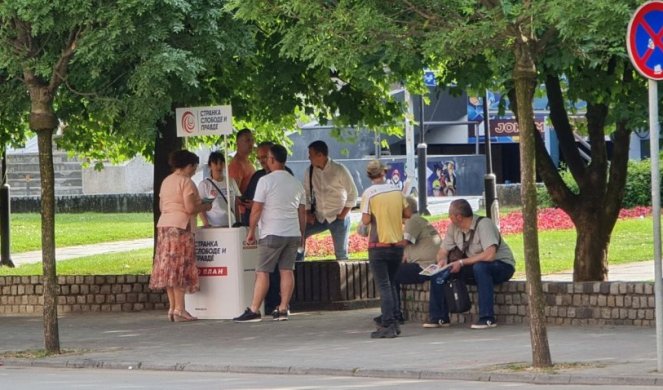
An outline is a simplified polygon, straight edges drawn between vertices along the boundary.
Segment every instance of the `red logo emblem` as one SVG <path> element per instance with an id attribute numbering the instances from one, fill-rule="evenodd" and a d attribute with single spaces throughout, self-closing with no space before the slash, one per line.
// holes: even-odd
<path id="1" fill-rule="evenodd" d="M 183 113 L 181 120 L 182 129 L 188 133 L 193 133 L 195 129 L 196 123 L 195 117 L 193 113 L 191 111 L 187 111 Z"/>

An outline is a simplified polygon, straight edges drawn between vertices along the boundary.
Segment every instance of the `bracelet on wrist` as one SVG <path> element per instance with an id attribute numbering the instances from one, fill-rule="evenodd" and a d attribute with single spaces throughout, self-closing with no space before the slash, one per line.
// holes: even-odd
<path id="1" fill-rule="evenodd" d="M 464 265 L 464 263 L 462 259 L 459 260 L 461 267 L 465 266 Z"/>

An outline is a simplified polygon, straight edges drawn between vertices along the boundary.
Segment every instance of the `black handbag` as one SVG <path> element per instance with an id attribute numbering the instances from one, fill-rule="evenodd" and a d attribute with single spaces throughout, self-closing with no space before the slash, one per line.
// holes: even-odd
<path id="1" fill-rule="evenodd" d="M 443 284 L 443 293 L 450 313 L 461 313 L 469 311 L 471 307 L 471 303 L 466 284 L 462 279 L 451 279 Z"/>

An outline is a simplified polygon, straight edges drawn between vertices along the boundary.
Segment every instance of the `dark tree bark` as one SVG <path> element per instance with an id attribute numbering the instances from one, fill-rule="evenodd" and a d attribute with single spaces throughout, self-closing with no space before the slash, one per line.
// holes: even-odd
<path id="1" fill-rule="evenodd" d="M 41 184 L 41 197 L 42 211 L 41 215 L 42 245 L 43 279 L 43 295 L 44 299 L 43 312 L 43 317 L 45 341 L 45 349 L 50 353 L 60 353 L 59 329 L 57 312 L 58 292 L 54 235 L 54 212 L 55 208 L 54 179 L 52 144 L 52 130 L 39 130 L 38 135 L 38 142 Z"/>
<path id="2" fill-rule="evenodd" d="M 613 137 L 613 145 L 612 162 L 608 161 L 607 149 L 605 139 L 605 122 L 608 115 L 608 105 L 588 102 L 586 118 L 591 149 L 591 162 L 587 163 L 581 158 L 573 135 L 573 128 L 570 124 L 559 79 L 555 74 L 546 77 L 546 87 L 550 108 L 550 116 L 568 167 L 578 185 L 579 194 L 572 193 L 563 181 L 551 159 L 540 136 L 536 136 L 537 169 L 546 186 L 553 201 L 571 217 L 577 231 L 574 265 L 574 281 L 605 281 L 608 273 L 607 255 L 612 231 L 617 220 L 624 195 L 624 188 L 626 180 L 630 133 L 624 122 L 618 122 Z M 628 70 L 623 77 L 624 82 L 631 82 Z M 613 66 L 608 68 L 608 72 L 614 70 Z"/>
<path id="3" fill-rule="evenodd" d="M 531 42 L 526 36 L 521 36 L 518 28 L 516 43 L 514 50 L 515 64 L 513 75 L 515 90 L 515 106 L 520 132 L 521 197 L 523 208 L 523 236 L 526 271 L 530 332 L 532 351 L 532 366 L 540 368 L 553 366 L 548 341 L 545 314 L 545 304 L 542 288 L 537 225 L 536 178 L 535 167 L 535 128 L 532 102 L 536 85 L 537 77 Z"/>
<path id="4" fill-rule="evenodd" d="M 182 149 L 183 143 L 182 139 L 177 137 L 176 122 L 173 107 L 172 115 L 170 115 L 158 124 L 155 145 L 155 149 L 153 179 L 154 192 L 153 197 L 154 245 L 156 251 L 157 238 L 156 225 L 160 216 L 159 199 L 159 195 L 162 182 L 172 171 L 168 163 L 168 159 L 171 152 Z"/>
<path id="5" fill-rule="evenodd" d="M 58 89 L 68 75 L 68 65 L 74 55 L 82 28 L 78 28 L 71 30 L 62 43 L 62 50 L 53 65 L 49 80 L 31 68 L 31 58 L 41 55 L 39 46 L 44 43 L 33 39 L 31 25 L 17 20 L 10 21 L 17 28 L 14 45 L 25 58 L 23 70 L 23 81 L 29 94 L 31 103 L 29 122 L 30 128 L 37 133 L 38 143 L 41 187 L 41 206 L 43 282 L 44 311 L 43 313 L 45 348 L 48 353 L 60 353 L 59 333 L 57 312 L 58 294 L 57 274 L 56 269 L 54 219 L 55 211 L 53 152 L 53 143 L 52 136 L 59 124 L 54 108 L 54 99 Z"/>
<path id="6" fill-rule="evenodd" d="M 57 274 L 56 270 L 54 220 L 55 208 L 53 156 L 52 135 L 58 124 L 57 118 L 53 109 L 53 95 L 48 86 L 41 83 L 29 73 L 27 73 L 26 82 L 28 86 L 32 103 L 29 121 L 31 129 L 37 133 L 38 141 L 41 193 L 41 221 L 43 280 L 43 319 L 45 342 L 45 349 L 50 353 L 60 353 L 59 333 L 57 311 L 58 291 Z"/>

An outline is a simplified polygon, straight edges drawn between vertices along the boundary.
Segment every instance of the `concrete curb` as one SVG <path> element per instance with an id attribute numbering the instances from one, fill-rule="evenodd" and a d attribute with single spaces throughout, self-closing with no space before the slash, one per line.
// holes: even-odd
<path id="1" fill-rule="evenodd" d="M 507 382 L 554 385 L 601 385 L 624 386 L 663 386 L 663 377 L 647 377 L 604 375 L 527 373 L 499 373 L 485 372 L 478 370 L 450 370 L 446 371 L 416 370 L 388 370 L 355 368 L 341 369 L 334 369 L 319 367 L 246 366 L 236 365 L 211 365 L 185 362 L 172 364 L 166 364 L 155 362 L 137 362 L 130 361 L 120 362 L 91 359 L 82 359 L 53 362 L 40 360 L 34 361 L 9 359 L 0 361 L 0 365 L 14 367 L 81 368 L 128 370 L 173 371 L 200 372 L 281 375 L 310 375 L 385 378 L 402 379 L 447 380 L 487 382 Z"/>

